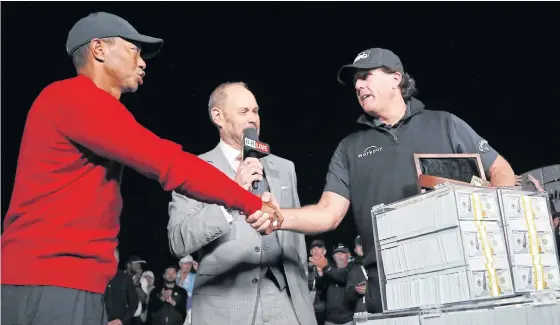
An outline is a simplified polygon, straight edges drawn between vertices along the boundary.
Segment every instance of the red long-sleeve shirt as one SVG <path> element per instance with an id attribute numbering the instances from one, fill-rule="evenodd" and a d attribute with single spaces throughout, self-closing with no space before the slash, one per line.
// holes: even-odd
<path id="1" fill-rule="evenodd" d="M 202 201 L 218 203 L 250 214 L 262 208 L 262 200 L 231 180 L 222 172 L 192 154 L 183 152 L 179 145 L 160 138 L 137 123 L 133 116 L 117 99 L 98 87 L 88 77 L 81 76 L 56 82 L 46 87 L 37 98 L 29 111 L 21 144 L 15 182 L 9 209 L 4 222 L 5 229 L 2 238 L 2 284 L 25 285 L 51 285 L 101 293 L 116 271 L 117 263 L 113 255 L 120 227 L 119 218 L 122 207 L 120 185 L 123 165 L 127 165 L 150 178 L 157 180 L 166 191 L 175 190 Z"/>

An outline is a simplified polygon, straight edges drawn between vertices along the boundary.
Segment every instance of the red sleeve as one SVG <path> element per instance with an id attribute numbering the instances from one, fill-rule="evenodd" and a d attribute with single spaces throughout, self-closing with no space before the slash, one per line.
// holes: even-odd
<path id="1" fill-rule="evenodd" d="M 115 98 L 106 92 L 94 86 L 80 84 L 79 89 L 67 90 L 61 95 L 67 98 L 59 108 L 55 121 L 58 130 L 67 138 L 85 147 L 100 156 L 119 162 L 132 168 L 150 178 L 157 179 L 166 191 L 175 190 L 182 194 L 204 202 L 221 204 L 229 208 L 238 209 L 249 215 L 263 208 L 261 199 L 240 186 L 215 167 L 194 155 L 183 151 L 178 144 L 160 138 L 137 122 L 131 113 Z"/>

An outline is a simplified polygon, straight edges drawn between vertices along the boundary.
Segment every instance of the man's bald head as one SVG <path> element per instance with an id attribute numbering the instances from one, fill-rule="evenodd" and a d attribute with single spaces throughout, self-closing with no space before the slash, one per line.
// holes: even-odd
<path id="1" fill-rule="evenodd" d="M 208 106 L 210 118 L 220 131 L 220 135 L 223 140 L 235 147 L 239 147 L 241 144 L 243 132 L 246 128 L 252 127 L 259 130 L 260 126 L 260 119 L 258 113 L 259 109 L 255 97 L 244 82 L 227 82 L 218 86 L 211 94 Z"/>
<path id="2" fill-rule="evenodd" d="M 228 93 L 228 89 L 232 87 L 241 87 L 248 90 L 248 86 L 243 82 L 227 82 L 221 84 L 211 93 L 208 105 L 208 109 L 211 120 L 214 124 L 211 113 L 212 108 L 216 107 L 218 108 L 222 107 L 227 99 Z"/>

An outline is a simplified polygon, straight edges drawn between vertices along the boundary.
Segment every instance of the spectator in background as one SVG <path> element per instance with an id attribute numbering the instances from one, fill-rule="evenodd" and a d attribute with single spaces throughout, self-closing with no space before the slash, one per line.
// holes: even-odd
<path id="1" fill-rule="evenodd" d="M 149 299 L 148 311 L 149 315 L 149 321 L 151 321 L 151 325 L 181 325 L 185 322 L 186 316 L 187 293 L 185 289 L 176 284 L 176 278 L 177 276 L 175 267 L 168 267 L 165 271 L 163 277 L 163 284 L 154 288 L 151 292 Z"/>
<path id="2" fill-rule="evenodd" d="M 132 276 L 123 270 L 118 269 L 114 277 L 110 281 L 107 286 L 104 293 L 104 298 L 107 314 L 109 321 L 108 325 L 129 325 L 139 305 L 139 301 L 132 278 Z M 119 253 L 117 249 L 115 249 L 114 253 L 118 264 L 119 258 Z"/>
<path id="3" fill-rule="evenodd" d="M 187 255 L 179 261 L 179 265 L 180 269 L 177 274 L 177 284 L 187 291 L 188 298 L 187 299 L 187 315 L 185 324 L 190 324 L 191 315 L 192 297 L 197 268 L 198 268 L 198 263 L 193 259 L 191 255 Z"/>
<path id="4" fill-rule="evenodd" d="M 149 298 L 150 294 L 154 287 L 154 283 L 155 279 L 154 273 L 151 271 L 144 271 L 141 276 L 140 281 L 140 286 L 142 290 L 147 296 L 148 297 L 145 305 L 143 306 L 142 307 L 142 311 L 139 317 L 141 321 L 145 324 L 147 321 L 148 312 L 147 310 L 147 306 L 149 303 Z"/>
<path id="5" fill-rule="evenodd" d="M 308 269 L 308 284 L 315 313 L 318 325 L 324 325 L 326 308 L 325 301 L 325 291 L 317 289 L 316 283 L 319 276 L 317 267 L 313 263 L 309 262 Z M 318 239 L 312 241 L 311 245 L 310 254 L 311 257 L 316 257 L 318 258 L 325 257 L 327 252 L 325 244 L 322 240 Z"/>
<path id="6" fill-rule="evenodd" d="M 149 295 L 154 287 L 155 279 L 154 273 L 151 271 L 144 271 L 141 276 L 140 282 L 141 284 L 141 288 L 149 297 Z"/>
<path id="7" fill-rule="evenodd" d="M 135 284 L 135 285 L 139 286 L 140 284 L 140 280 L 143 270 L 142 264 L 146 264 L 146 261 L 135 255 L 131 256 L 130 256 L 126 263 L 126 272 L 131 275 Z"/>
<path id="8" fill-rule="evenodd" d="M 560 259 L 560 212 L 553 212 L 552 216 L 554 224 L 554 228 L 553 228 L 555 236 L 557 248 L 557 257 Z"/>
<path id="9" fill-rule="evenodd" d="M 346 289 L 346 298 L 349 304 L 354 307 L 354 313 L 366 312 L 365 293 L 367 285 L 367 272 L 363 264 L 363 250 L 360 236 L 355 237 L 355 244 L 354 251 L 356 255 L 353 261 L 348 267 L 349 271 Z"/>
<path id="10" fill-rule="evenodd" d="M 143 323 L 139 317 L 141 315 L 142 311 L 146 309 L 148 297 L 146 293 L 142 290 L 140 281 L 143 271 L 142 264 L 146 264 L 146 261 L 135 255 L 129 257 L 126 263 L 126 271 L 132 278 L 135 288 L 139 302 L 139 306 L 135 312 L 134 317 L 131 321 L 131 325 L 137 325 Z"/>
<path id="11" fill-rule="evenodd" d="M 326 304 L 325 325 L 352 325 L 354 310 L 346 298 L 346 285 L 348 277 L 348 259 L 350 254 L 348 249 L 343 244 L 339 244 L 334 250 L 333 257 L 335 263 L 334 267 L 330 266 L 325 256 L 314 256 L 310 257 L 311 263 L 316 266 L 318 273 L 316 284 L 317 288 L 321 290 L 326 290 Z"/>

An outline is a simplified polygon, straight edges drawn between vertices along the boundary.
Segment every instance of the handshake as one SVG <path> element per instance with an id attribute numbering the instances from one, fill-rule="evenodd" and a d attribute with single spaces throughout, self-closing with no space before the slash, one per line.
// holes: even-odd
<path id="1" fill-rule="evenodd" d="M 260 233 L 266 235 L 271 233 L 275 230 L 280 230 L 284 219 L 279 209 L 278 204 L 274 197 L 269 192 L 265 192 L 262 196 L 262 200 L 263 204 L 261 210 L 254 213 L 246 218 L 246 222 L 250 224 L 252 228 L 256 229 Z"/>
<path id="2" fill-rule="evenodd" d="M 275 230 L 280 229 L 284 219 L 279 210 L 279 205 L 271 193 L 265 192 L 262 196 L 262 209 L 245 218 L 247 223 L 248 223 L 261 234 L 269 234 Z M 242 187 L 249 191 L 254 181 L 263 181 L 263 166 L 257 158 L 249 157 L 241 162 L 239 166 L 234 180 Z"/>

